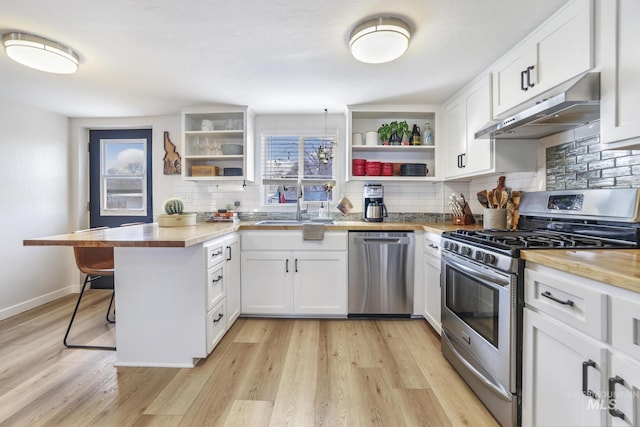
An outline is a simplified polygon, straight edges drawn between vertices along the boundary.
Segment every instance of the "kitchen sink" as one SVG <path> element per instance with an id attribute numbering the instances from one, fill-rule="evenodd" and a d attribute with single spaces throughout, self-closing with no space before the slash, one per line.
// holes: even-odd
<path id="1" fill-rule="evenodd" d="M 255 225 L 264 225 L 266 226 L 271 225 L 278 226 L 276 225 L 287 226 L 291 226 L 302 225 L 306 223 L 316 223 L 328 225 L 335 225 L 336 221 L 331 219 L 323 218 L 314 218 L 310 220 L 300 221 L 283 219 L 277 220 L 279 219 L 271 220 L 263 220 L 256 223 Z"/>
<path id="2" fill-rule="evenodd" d="M 264 220 L 256 223 L 256 225 L 302 225 L 302 221 L 292 220 Z"/>

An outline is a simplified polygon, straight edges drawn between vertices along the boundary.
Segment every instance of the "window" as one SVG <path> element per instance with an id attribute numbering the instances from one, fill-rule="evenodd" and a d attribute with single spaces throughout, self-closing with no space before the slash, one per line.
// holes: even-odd
<path id="1" fill-rule="evenodd" d="M 114 140 L 100 139 L 102 156 L 101 169 L 101 216 L 120 215 L 145 216 L 147 208 L 146 203 L 147 198 L 146 193 L 146 139 L 120 139 Z"/>
<path id="2" fill-rule="evenodd" d="M 262 175 L 263 203 L 267 205 L 275 205 L 296 204 L 298 191 L 298 184 L 302 183 L 303 202 L 329 202 L 333 200 L 333 188 L 336 184 L 335 175 L 335 161 L 334 157 L 337 132 L 323 136 L 323 132 L 262 132 Z"/>

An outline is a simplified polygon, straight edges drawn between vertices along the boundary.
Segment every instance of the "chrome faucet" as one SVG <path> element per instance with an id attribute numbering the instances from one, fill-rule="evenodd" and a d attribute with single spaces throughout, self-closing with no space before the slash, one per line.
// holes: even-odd
<path id="1" fill-rule="evenodd" d="M 301 211 L 301 201 L 303 197 L 302 183 L 298 182 L 297 202 L 296 207 L 296 219 L 297 221 L 301 221 L 301 214 L 303 213 L 307 213 L 308 209 L 308 207 Z"/>

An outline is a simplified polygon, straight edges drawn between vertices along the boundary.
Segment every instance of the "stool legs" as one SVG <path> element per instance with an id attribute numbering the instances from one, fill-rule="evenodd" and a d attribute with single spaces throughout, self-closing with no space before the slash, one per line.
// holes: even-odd
<path id="1" fill-rule="evenodd" d="M 67 343 L 68 336 L 79 307 L 82 297 L 85 291 L 87 285 L 90 281 L 99 276 L 91 277 L 88 274 L 85 279 L 80 293 L 77 301 L 70 321 L 63 340 L 63 344 L 68 348 L 96 349 L 105 350 L 116 350 L 116 347 L 106 346 L 78 345 L 76 344 L 71 344 Z M 113 300 L 113 295 L 109 307 L 109 311 Z M 109 312 L 107 312 L 107 320 L 109 320 L 108 317 Z"/>

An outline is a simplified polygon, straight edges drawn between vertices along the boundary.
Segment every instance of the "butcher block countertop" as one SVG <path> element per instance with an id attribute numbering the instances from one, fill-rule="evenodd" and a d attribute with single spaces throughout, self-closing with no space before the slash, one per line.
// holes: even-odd
<path id="1" fill-rule="evenodd" d="M 549 250 L 521 250 L 521 256 L 525 260 L 609 284 L 636 292 L 640 292 L 640 249 L 578 250 L 569 250 L 551 249 Z"/>
<path id="2" fill-rule="evenodd" d="M 186 247 L 213 239 L 238 230 L 300 230 L 302 225 L 258 225 L 254 222 L 243 222 L 234 223 L 199 223 L 195 226 L 175 227 L 160 227 L 155 223 L 105 229 L 80 233 L 73 233 L 37 238 L 25 239 L 23 243 L 27 246 L 73 246 L 96 247 Z M 341 221 L 334 225 L 327 225 L 325 230 L 390 231 L 415 231 L 422 230 L 437 233 L 464 228 L 474 229 L 481 228 L 479 225 L 467 226 L 454 225 L 450 223 L 404 223 L 382 222 Z"/>

